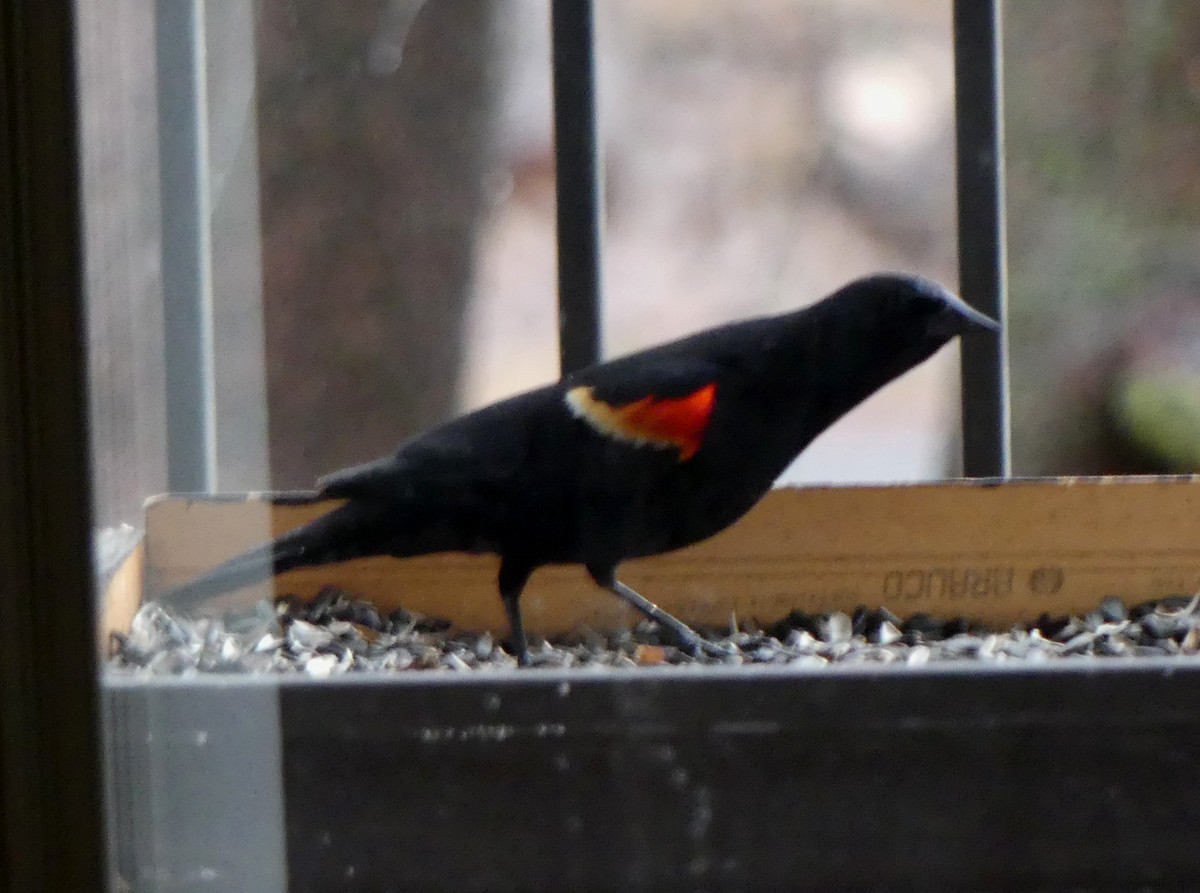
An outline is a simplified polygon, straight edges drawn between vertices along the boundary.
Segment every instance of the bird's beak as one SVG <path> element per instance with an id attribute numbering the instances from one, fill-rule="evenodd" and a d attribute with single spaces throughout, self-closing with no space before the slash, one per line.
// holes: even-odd
<path id="1" fill-rule="evenodd" d="M 977 331 L 998 332 L 1002 329 L 997 321 L 972 307 L 956 296 L 948 296 L 945 307 L 939 314 L 935 324 L 946 336 L 951 337 Z"/>

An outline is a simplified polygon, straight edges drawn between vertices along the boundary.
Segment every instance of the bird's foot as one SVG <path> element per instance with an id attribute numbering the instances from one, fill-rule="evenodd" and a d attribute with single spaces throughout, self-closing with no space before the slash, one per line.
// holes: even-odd
<path id="1" fill-rule="evenodd" d="M 673 638 L 677 647 L 693 656 L 703 655 L 719 659 L 734 653 L 733 646 L 723 647 L 704 638 L 689 626 L 651 602 L 618 580 L 607 578 L 605 574 L 593 572 L 593 577 L 602 585 L 636 608 L 647 617 L 658 624 L 661 629 Z"/>
<path id="2" fill-rule="evenodd" d="M 527 645 L 523 639 L 519 642 L 515 642 L 510 639 L 502 641 L 502 647 L 512 656 L 516 659 L 518 667 L 526 667 L 530 666 L 530 657 Z"/>
<path id="3" fill-rule="evenodd" d="M 677 646 L 683 651 L 694 657 L 705 656 L 718 659 L 724 658 L 734 653 L 734 645 L 723 645 L 706 639 L 698 633 L 689 630 L 690 635 L 684 635 L 680 630 L 677 639 Z"/>

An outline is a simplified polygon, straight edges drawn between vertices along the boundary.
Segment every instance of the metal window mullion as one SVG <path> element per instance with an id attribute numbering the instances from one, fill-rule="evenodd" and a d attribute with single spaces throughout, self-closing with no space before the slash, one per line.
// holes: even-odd
<path id="1" fill-rule="evenodd" d="M 975 307 L 1003 323 L 1006 315 L 1006 280 L 1000 0 L 955 0 L 953 10 L 955 69 L 958 223 L 960 286 L 964 298 Z M 1007 477 L 1011 474 L 1007 337 L 1007 329 L 998 336 L 968 335 L 961 340 L 963 466 L 966 477 Z"/>
<path id="2" fill-rule="evenodd" d="M 209 189 L 204 0 L 158 0 L 156 8 L 162 220 L 162 240 L 166 381 L 167 468 L 168 486 L 175 491 L 212 491 L 216 482 L 216 420 L 211 253 L 211 216 Z"/>
<path id="3" fill-rule="evenodd" d="M 562 375 L 599 361 L 601 353 L 600 318 L 600 259 L 602 188 L 598 156 L 594 42 L 594 12 L 592 0 L 552 0 L 551 20 L 556 181 L 560 360 Z"/>

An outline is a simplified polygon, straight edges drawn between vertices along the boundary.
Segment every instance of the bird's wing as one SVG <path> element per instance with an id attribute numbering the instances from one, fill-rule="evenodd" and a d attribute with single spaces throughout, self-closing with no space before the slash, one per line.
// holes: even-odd
<path id="1" fill-rule="evenodd" d="M 319 480 L 320 493 L 327 498 L 366 496 L 383 499 L 396 488 L 410 488 L 415 486 L 436 484 L 441 481 L 462 485 L 467 475 L 474 477 L 485 473 L 489 463 L 478 461 L 478 452 L 469 442 L 431 432 L 402 445 L 394 455 L 332 473 Z"/>
<path id="2" fill-rule="evenodd" d="M 395 458 L 390 456 L 359 465 L 339 470 L 322 477 L 318 482 L 319 491 L 324 498 L 347 498 L 373 494 L 379 490 L 381 485 L 386 486 L 395 478 L 398 466 Z"/>
<path id="3" fill-rule="evenodd" d="M 594 387 L 598 396 L 614 403 L 629 403 L 648 396 L 670 399 L 682 398 L 700 388 L 715 382 L 724 375 L 724 368 L 719 362 L 674 353 L 658 347 L 583 369 L 568 376 L 565 381 L 567 385 L 586 385 Z"/>
<path id="4" fill-rule="evenodd" d="M 578 372 L 566 381 L 564 398 L 571 412 L 600 434 L 625 442 L 677 448 L 682 462 L 695 455 L 702 443 L 718 399 L 721 375 L 720 367 L 707 361 L 650 352 Z"/>

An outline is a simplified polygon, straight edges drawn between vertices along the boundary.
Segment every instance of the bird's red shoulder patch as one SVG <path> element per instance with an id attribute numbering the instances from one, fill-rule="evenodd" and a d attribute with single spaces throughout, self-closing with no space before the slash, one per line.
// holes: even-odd
<path id="1" fill-rule="evenodd" d="M 591 386 L 579 386 L 569 389 L 564 398 L 571 412 L 599 433 L 633 444 L 645 444 L 660 448 L 678 448 L 680 462 L 693 457 L 699 449 L 710 420 L 716 397 L 716 383 L 710 383 L 680 398 L 661 398 L 651 394 L 630 403 L 614 405 L 597 398 Z"/>

